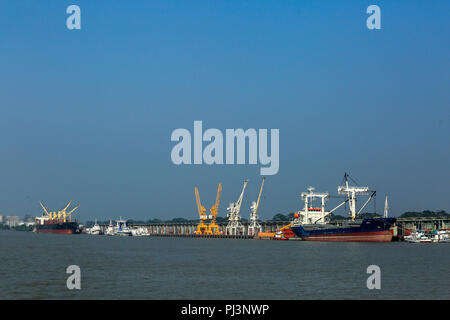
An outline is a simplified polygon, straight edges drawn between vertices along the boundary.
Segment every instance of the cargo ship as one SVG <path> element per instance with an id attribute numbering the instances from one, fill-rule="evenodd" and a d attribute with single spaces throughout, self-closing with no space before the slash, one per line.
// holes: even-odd
<path id="1" fill-rule="evenodd" d="M 329 197 L 328 193 L 317 193 L 313 187 L 309 187 L 307 192 L 302 193 L 301 196 L 305 204 L 302 210 L 294 214 L 294 219 L 291 223 L 291 230 L 299 237 L 303 240 L 310 241 L 356 242 L 391 242 L 393 235 L 392 227 L 395 225 L 396 219 L 387 217 L 358 219 L 357 218 L 370 201 L 375 197 L 376 191 L 368 189 L 370 187 L 350 186 L 349 181 L 350 176 L 346 173 L 344 176 L 345 186 L 338 186 L 338 193 L 345 196 L 345 200 L 336 207 L 330 211 L 325 210 L 325 204 Z M 331 222 L 330 218 L 332 213 L 348 203 L 350 211 L 349 214 L 352 219 L 339 222 Z M 361 195 L 368 195 L 368 198 L 360 209 L 356 212 L 356 197 Z M 316 205 L 318 199 L 320 204 Z"/>
<path id="2" fill-rule="evenodd" d="M 38 233 L 66 234 L 77 234 L 81 233 L 79 225 L 77 221 L 72 221 L 71 218 L 72 213 L 80 206 L 77 206 L 68 212 L 66 211 L 70 205 L 72 201 L 70 201 L 65 208 L 56 212 L 49 212 L 41 202 L 40 203 L 41 207 L 43 208 L 44 212 L 40 217 L 35 217 L 35 232 Z"/>

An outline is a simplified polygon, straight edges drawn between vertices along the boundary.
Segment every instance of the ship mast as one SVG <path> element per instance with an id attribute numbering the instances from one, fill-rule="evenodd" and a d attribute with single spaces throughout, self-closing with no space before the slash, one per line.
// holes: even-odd
<path id="1" fill-rule="evenodd" d="M 385 199 L 384 214 L 384 218 L 387 218 L 388 217 L 389 209 L 388 201 L 388 197 L 387 194 Z"/>

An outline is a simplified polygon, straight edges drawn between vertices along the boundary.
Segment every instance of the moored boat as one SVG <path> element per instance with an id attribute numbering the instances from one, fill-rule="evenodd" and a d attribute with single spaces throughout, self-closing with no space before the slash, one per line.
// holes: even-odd
<path id="1" fill-rule="evenodd" d="M 344 177 L 345 185 L 338 187 L 338 193 L 346 196 L 344 201 L 330 211 L 325 210 L 325 204 L 329 197 L 328 193 L 317 193 L 313 187 L 308 188 L 308 192 L 301 193 L 301 196 L 305 204 L 303 209 L 294 215 L 294 221 L 291 222 L 291 228 L 294 233 L 303 240 L 310 241 L 356 242 L 392 242 L 393 234 L 392 228 L 395 224 L 396 218 L 373 218 L 357 219 L 357 217 L 376 194 L 376 191 L 368 189 L 370 187 L 349 186 L 349 175 L 345 173 Z M 330 217 L 333 212 L 347 203 L 349 204 L 351 220 L 345 220 L 341 222 L 332 222 Z M 356 197 L 359 195 L 367 195 L 369 196 L 362 207 L 357 212 L 356 207 Z M 320 199 L 320 205 L 314 204 Z"/>
<path id="2" fill-rule="evenodd" d="M 44 212 L 40 217 L 35 217 L 35 227 L 34 231 L 37 233 L 70 234 L 77 234 L 81 233 L 80 227 L 77 221 L 71 221 L 71 214 L 79 207 L 77 206 L 68 212 L 66 212 L 72 201 L 70 201 L 65 208 L 56 212 L 49 212 L 41 202 L 40 203 L 41 207 L 43 208 Z"/>

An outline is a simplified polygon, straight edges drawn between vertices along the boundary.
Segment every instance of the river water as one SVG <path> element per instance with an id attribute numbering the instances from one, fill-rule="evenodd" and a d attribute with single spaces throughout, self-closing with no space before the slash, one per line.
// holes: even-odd
<path id="1" fill-rule="evenodd" d="M 450 299 L 450 244 L 440 243 L 433 244 L 389 243 L 325 243 L 298 241 L 281 241 L 145 237 L 118 237 L 83 235 L 50 235 L 27 232 L 0 231 L 0 299 L 301 299 Z M 70 265 L 78 265 L 81 271 L 81 290 L 68 290 L 66 283 L 69 276 L 65 269 Z M 369 290 L 366 283 L 369 276 L 366 269 L 372 264 L 380 267 L 380 289 Z"/>

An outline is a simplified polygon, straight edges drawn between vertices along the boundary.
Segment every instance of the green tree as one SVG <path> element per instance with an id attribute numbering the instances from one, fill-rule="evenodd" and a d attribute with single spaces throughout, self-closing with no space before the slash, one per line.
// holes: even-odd
<path id="1" fill-rule="evenodd" d="M 275 215 L 274 215 L 272 219 L 272 221 L 289 221 L 289 217 L 283 214 L 279 213 Z"/>

